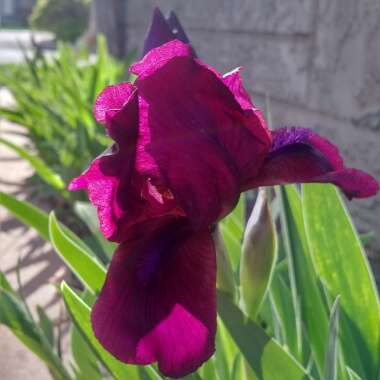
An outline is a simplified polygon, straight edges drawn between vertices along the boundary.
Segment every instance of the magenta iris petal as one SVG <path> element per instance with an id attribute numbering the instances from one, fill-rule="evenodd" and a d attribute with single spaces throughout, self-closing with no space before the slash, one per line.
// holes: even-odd
<path id="1" fill-rule="evenodd" d="M 107 87 L 99 96 L 94 107 L 94 114 L 98 121 L 106 123 L 110 136 L 118 142 L 113 146 L 109 152 L 97 158 L 83 174 L 72 181 L 69 186 L 69 190 L 87 189 L 90 201 L 97 207 L 101 230 L 104 236 L 112 240 L 119 240 L 117 233 L 120 219 L 124 216 L 125 210 L 130 202 L 130 197 L 122 196 L 131 189 L 134 172 L 135 148 L 138 131 L 138 99 L 132 85 L 128 84 Z"/>
<path id="2" fill-rule="evenodd" d="M 109 173 L 117 168 L 121 168 L 121 164 L 122 160 L 116 160 L 116 166 L 114 157 L 110 156 L 102 156 L 94 161 L 86 171 L 81 176 L 74 179 L 69 186 L 69 190 L 73 190 L 86 189 L 91 203 L 97 208 L 100 225 L 100 230 L 105 237 L 111 240 L 118 240 L 118 222 L 124 214 L 122 207 L 118 204 L 116 196 L 120 186 L 120 182 L 119 177 L 108 175 L 104 175 L 104 170 Z M 126 172 L 118 173 L 125 177 L 128 186 L 130 175 L 128 171 L 128 165 L 126 165 Z"/>
<path id="3" fill-rule="evenodd" d="M 359 170 L 345 167 L 342 159 L 337 148 L 327 140 L 321 137 L 312 131 L 305 128 L 296 128 L 283 128 L 273 132 L 273 145 L 271 151 L 268 156 L 258 175 L 252 178 L 244 185 L 245 189 L 261 186 L 292 183 L 309 183 L 313 182 L 328 183 L 333 183 L 341 188 L 348 198 L 365 198 L 376 194 L 378 190 L 378 185 L 375 179 L 368 174 Z"/>
<path id="4" fill-rule="evenodd" d="M 236 99 L 235 95 L 225 83 L 222 77 L 193 57 L 190 47 L 178 41 L 172 41 L 149 52 L 142 61 L 132 66 L 132 71 L 138 75 L 135 85 L 138 89 L 140 110 L 140 136 L 138 144 L 137 167 L 140 172 L 153 177 L 163 176 L 166 186 L 171 189 L 177 201 L 195 225 L 206 225 L 212 223 L 231 209 L 235 203 L 240 190 L 240 183 L 247 172 L 255 174 L 262 163 L 271 145 L 269 132 L 252 106 L 244 109 Z"/>
<path id="5" fill-rule="evenodd" d="M 243 85 L 240 73 L 241 68 L 237 68 L 223 76 L 223 81 L 230 90 L 234 95 L 236 99 L 244 110 L 254 109 L 250 97 L 248 93 L 245 89 Z M 262 123 L 265 124 L 264 120 L 262 118 Z"/>
<path id="6" fill-rule="evenodd" d="M 224 83 L 231 92 L 240 106 L 244 113 L 244 117 L 241 121 L 240 127 L 230 128 L 223 140 L 231 144 L 230 149 L 235 158 L 240 171 L 241 181 L 243 183 L 251 176 L 255 175 L 263 161 L 269 150 L 271 145 L 271 136 L 270 132 L 266 127 L 265 121 L 260 111 L 253 105 L 250 97 L 243 85 L 240 73 L 240 67 L 229 73 L 225 74 L 222 79 Z M 232 144 L 233 140 L 236 143 Z"/>
<path id="7" fill-rule="evenodd" d="M 214 245 L 208 229 L 192 233 L 184 217 L 170 221 L 162 219 L 143 225 L 132 240 L 121 244 L 113 257 L 104 286 L 92 311 L 92 322 L 95 335 L 105 348 L 121 361 L 136 364 L 145 364 L 157 362 L 162 373 L 172 377 L 182 377 L 196 369 L 213 354 L 216 328 L 216 269 Z"/>
<path id="8" fill-rule="evenodd" d="M 148 218 L 155 217 L 168 213 L 181 214 L 170 192 L 159 184 L 143 178 L 134 170 L 135 154 L 138 131 L 138 100 L 135 88 L 130 84 L 124 83 L 119 85 L 107 87 L 98 97 L 94 109 L 94 113 L 98 121 L 105 123 L 110 135 L 117 143 L 107 152 L 93 161 L 90 166 L 83 174 L 72 181 L 69 186 L 70 190 L 82 189 L 87 190 L 90 201 L 97 208 L 101 231 L 107 239 L 119 242 L 124 241 L 126 232 L 131 225 L 138 223 Z"/>
<path id="9" fill-rule="evenodd" d="M 135 88 L 132 84 L 128 83 L 122 83 L 106 87 L 98 96 L 95 103 L 94 108 L 94 116 L 98 123 L 105 123 L 106 118 L 106 114 L 109 112 L 114 113 L 121 110 L 125 104 L 129 101 L 129 99 L 134 92 Z"/>

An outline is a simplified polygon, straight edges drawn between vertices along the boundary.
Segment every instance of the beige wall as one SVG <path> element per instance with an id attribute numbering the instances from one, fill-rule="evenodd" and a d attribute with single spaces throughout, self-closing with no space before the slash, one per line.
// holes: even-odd
<path id="1" fill-rule="evenodd" d="M 339 146 L 348 165 L 355 166 L 368 170 L 380 181 L 380 0 L 186 0 L 128 0 L 128 25 L 129 47 L 140 47 L 154 5 L 158 4 L 163 11 L 175 10 L 201 58 L 221 71 L 228 71 L 237 66 L 244 65 L 246 82 L 256 104 L 263 106 L 264 94 L 269 93 L 274 125 L 300 125 L 313 128 L 330 138 Z M 358 225 L 362 230 L 374 229 L 380 238 L 380 195 L 370 200 L 351 202 L 350 206 L 357 217 Z"/>

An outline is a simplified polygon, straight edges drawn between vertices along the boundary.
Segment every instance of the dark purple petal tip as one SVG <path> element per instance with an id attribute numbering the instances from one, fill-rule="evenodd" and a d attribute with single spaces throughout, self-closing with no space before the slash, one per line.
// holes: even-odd
<path id="1" fill-rule="evenodd" d="M 273 132 L 273 141 L 271 150 L 257 176 L 250 180 L 246 188 L 292 183 L 332 183 L 341 188 L 342 190 L 349 199 L 356 198 L 365 198 L 375 195 L 378 191 L 379 187 L 377 181 L 370 175 L 362 171 L 351 168 L 346 168 L 337 148 L 337 147 L 324 138 L 309 129 L 292 127 L 290 128 L 282 128 Z"/>
<path id="2" fill-rule="evenodd" d="M 158 7 L 155 7 L 153 14 L 151 23 L 144 41 L 143 56 L 153 49 L 158 47 L 172 40 L 177 39 L 189 45 L 189 40 L 185 32 L 176 15 L 172 10 L 169 15 L 166 19 Z"/>

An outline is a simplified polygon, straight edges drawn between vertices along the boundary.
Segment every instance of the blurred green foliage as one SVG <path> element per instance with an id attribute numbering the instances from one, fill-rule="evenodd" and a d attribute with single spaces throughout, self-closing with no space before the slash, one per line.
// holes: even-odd
<path id="1" fill-rule="evenodd" d="M 53 32 L 59 40 L 66 41 L 74 41 L 84 33 L 88 24 L 89 16 L 89 1 L 81 0 L 38 0 L 29 18 L 29 23 L 33 29 L 45 30 Z"/>
<path id="2" fill-rule="evenodd" d="M 103 37 L 98 37 L 97 56 L 93 56 L 84 48 L 74 51 L 68 44 L 60 43 L 55 57 L 47 56 L 38 49 L 35 50 L 32 59 L 25 54 L 25 64 L 0 67 L 0 83 L 10 90 L 16 102 L 16 106 L 0 107 L 0 116 L 23 127 L 35 150 L 27 152 L 21 148 L 13 146 L 3 138 L 0 143 L 5 144 L 31 163 L 37 173 L 50 187 L 44 191 L 53 189 L 69 200 L 79 195 L 68 193 L 65 188 L 71 179 L 80 174 L 92 159 L 104 151 L 110 144 L 110 139 L 104 135 L 104 127 L 96 123 L 92 114 L 92 108 L 97 95 L 105 86 L 125 80 L 126 65 L 117 61 L 108 54 L 106 43 Z"/>

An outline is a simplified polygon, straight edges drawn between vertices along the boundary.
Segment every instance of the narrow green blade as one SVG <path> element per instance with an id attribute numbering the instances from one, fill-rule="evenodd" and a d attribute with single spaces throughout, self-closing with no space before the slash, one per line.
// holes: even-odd
<path id="1" fill-rule="evenodd" d="M 331 309 L 329 327 L 329 332 L 328 343 L 326 352 L 325 367 L 325 371 L 324 380 L 337 380 L 338 349 L 338 345 L 339 317 L 339 297 L 337 297 Z"/>
<path id="2" fill-rule="evenodd" d="M 123 380 L 130 379 L 132 380 L 139 379 L 138 368 L 137 366 L 126 365 L 115 358 L 102 347 L 94 335 L 91 326 L 90 309 L 72 289 L 67 284 L 63 282 L 61 288 L 65 303 L 68 310 L 73 321 L 94 352 L 111 374 L 116 380 Z"/>
<path id="3" fill-rule="evenodd" d="M 38 175 L 47 183 L 57 189 L 61 190 L 65 188 L 65 184 L 60 176 L 56 173 L 48 166 L 38 157 L 32 155 L 24 149 L 3 138 L 0 138 L 0 143 L 6 146 L 14 151 L 22 158 L 28 161 L 35 170 Z"/>
<path id="4" fill-rule="evenodd" d="M 323 296 L 318 285 L 319 280 L 312 261 L 307 243 L 302 212 L 302 206 L 300 197 L 295 186 L 285 186 L 280 189 L 280 195 L 282 203 L 282 222 L 285 227 L 283 233 L 287 235 L 286 238 L 289 261 L 292 265 L 293 273 L 295 282 L 296 294 L 299 304 L 301 313 L 300 318 L 304 327 L 319 373 L 323 374 L 325 355 L 325 348 L 328 335 L 328 315 Z"/>
<path id="5" fill-rule="evenodd" d="M 55 380 L 69 380 L 72 379 L 56 354 L 54 353 L 53 348 L 48 342 L 39 328 L 31 318 L 21 301 L 20 301 L 13 295 L 3 289 L 0 289 L 0 323 L 8 327 L 12 332 L 27 348 L 41 359 L 48 367 L 54 377 Z"/>
<path id="6" fill-rule="evenodd" d="M 3 192 L 0 192 L 0 205 L 4 207 L 23 223 L 31 227 L 37 231 L 41 237 L 50 242 L 49 229 L 49 217 L 47 213 L 28 202 L 19 200 L 12 196 Z M 69 229 L 63 225 L 59 226 L 74 242 L 85 250 L 90 250 L 85 243 Z"/>
<path id="7" fill-rule="evenodd" d="M 233 303 L 228 295 L 218 292 L 218 313 L 226 327 L 235 341 L 245 359 L 249 364 L 259 380 L 294 380 L 309 379 L 306 372 L 298 362 L 275 341 L 271 338 L 254 322 L 250 320 L 246 320 L 242 312 Z"/>
<path id="8" fill-rule="evenodd" d="M 85 286 L 95 294 L 99 292 L 104 283 L 106 272 L 105 268 L 92 256 L 85 250 L 70 238 L 60 227 L 53 212 L 49 216 L 49 231 L 52 244 L 56 251 L 73 272 L 74 272 Z"/>
<path id="9" fill-rule="evenodd" d="M 380 304 L 374 280 L 364 251 L 359 238 L 337 189 L 330 185 L 303 185 L 303 207 L 307 238 L 317 271 L 331 297 L 340 296 L 342 349 L 345 355 L 347 364 L 361 376 L 370 379 L 374 379 L 378 376 L 380 357 Z"/>
<path id="10" fill-rule="evenodd" d="M 231 262 L 234 271 L 236 271 L 238 267 L 240 259 L 242 238 L 243 238 L 245 220 L 244 199 L 244 194 L 242 194 L 238 203 L 234 210 L 225 218 L 220 222 L 220 231 L 223 237 Z"/>

